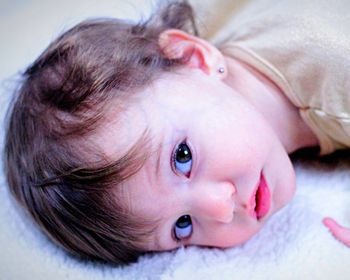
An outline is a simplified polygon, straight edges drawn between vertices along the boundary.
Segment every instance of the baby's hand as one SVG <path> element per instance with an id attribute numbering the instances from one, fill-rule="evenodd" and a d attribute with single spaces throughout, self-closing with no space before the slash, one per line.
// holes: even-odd
<path id="1" fill-rule="evenodd" d="M 350 229 L 344 227 L 338 224 L 334 219 L 328 217 L 323 219 L 323 224 L 330 230 L 334 237 L 347 246 L 350 247 Z"/>

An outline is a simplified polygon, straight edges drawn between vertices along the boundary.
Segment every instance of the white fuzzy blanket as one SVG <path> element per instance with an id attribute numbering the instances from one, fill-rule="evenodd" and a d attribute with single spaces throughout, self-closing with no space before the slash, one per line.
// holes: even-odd
<path id="1" fill-rule="evenodd" d="M 332 216 L 344 225 L 350 227 L 350 161 L 345 156 L 336 158 L 332 163 L 316 160 L 296 162 L 297 180 L 297 192 L 292 202 L 269 220 L 268 224 L 252 239 L 244 245 L 226 250 L 194 248 L 188 248 L 141 258 L 138 263 L 122 268 L 80 262 L 67 256 L 64 252 L 49 242 L 29 221 L 24 219 L 9 197 L 3 173 L 0 173 L 0 219 L 1 223 L 0 234 L 0 279 L 34 279 L 38 280 L 61 279 L 186 279 L 325 279 L 350 280 L 350 249 L 335 240 L 321 222 L 323 216 Z M 1 2 L 0 15 L 0 33 L 2 40 L 0 47 L 0 80 L 1 84 L 0 97 L 1 129 L 5 110 L 10 94 L 9 89 L 15 84 L 12 80 L 13 74 L 33 60 L 56 35 L 69 26 L 88 16 L 115 15 L 118 7 L 118 15 L 127 15 L 132 18 L 140 15 L 137 11 L 148 8 L 146 1 L 139 1 L 141 6 L 135 7 L 126 2 L 109 0 L 63 1 L 58 2 L 34 0 L 28 1 L 9 1 Z"/>

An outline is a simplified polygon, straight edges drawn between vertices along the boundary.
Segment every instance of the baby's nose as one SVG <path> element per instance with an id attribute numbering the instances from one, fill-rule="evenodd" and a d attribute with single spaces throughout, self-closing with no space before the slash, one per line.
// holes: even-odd
<path id="1" fill-rule="evenodd" d="M 195 191 L 193 194 L 192 206 L 196 212 L 196 216 L 206 219 L 210 220 L 214 220 L 219 222 L 228 223 L 232 221 L 234 208 L 234 194 L 236 193 L 236 189 L 234 185 L 230 182 L 210 183 L 203 183 L 203 181 L 200 185 L 196 186 Z"/>

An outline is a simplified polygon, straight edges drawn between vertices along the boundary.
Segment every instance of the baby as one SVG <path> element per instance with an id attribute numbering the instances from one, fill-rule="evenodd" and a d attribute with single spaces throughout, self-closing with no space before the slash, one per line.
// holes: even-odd
<path id="1" fill-rule="evenodd" d="M 240 15 L 228 22 L 217 37 L 216 45 L 198 37 L 192 7 L 185 1 L 175 1 L 162 6 L 148 21 L 138 24 L 112 19 L 91 20 L 80 23 L 55 40 L 24 73 L 23 82 L 10 108 L 5 143 L 5 171 L 12 194 L 45 233 L 56 243 L 77 256 L 123 264 L 134 261 L 144 252 L 169 250 L 181 246 L 194 245 L 227 248 L 245 242 L 260 230 L 270 217 L 290 201 L 295 193 L 295 174 L 288 155 L 300 149 L 318 147 L 321 155 L 328 154 L 336 150 L 350 147 L 349 116 L 350 109 L 348 73 L 350 54 L 348 4 L 346 0 L 334 5 L 327 1 L 265 1 L 251 3 Z M 323 222 L 339 240 L 350 246 L 350 230 L 339 225 L 330 217 Z"/>

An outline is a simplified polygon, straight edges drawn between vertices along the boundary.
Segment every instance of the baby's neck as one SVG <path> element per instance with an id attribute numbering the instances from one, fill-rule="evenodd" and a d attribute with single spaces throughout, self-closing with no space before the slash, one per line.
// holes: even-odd
<path id="1" fill-rule="evenodd" d="M 224 82 L 243 95 L 265 118 L 270 124 L 276 133 L 288 153 L 291 153 L 302 148 L 317 146 L 318 142 L 317 138 L 301 117 L 298 108 L 294 106 L 278 86 L 267 77 L 250 66 L 233 58 L 225 57 L 228 68 L 228 75 Z"/>

